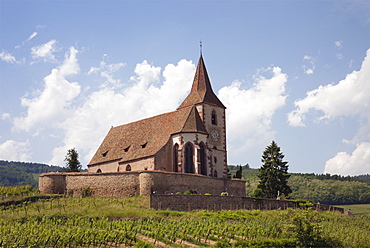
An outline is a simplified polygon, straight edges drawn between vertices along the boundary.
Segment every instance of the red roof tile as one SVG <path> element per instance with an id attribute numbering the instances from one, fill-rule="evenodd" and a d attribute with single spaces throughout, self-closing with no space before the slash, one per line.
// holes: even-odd
<path id="1" fill-rule="evenodd" d="M 195 132 L 207 134 L 206 128 L 200 118 L 197 109 L 193 106 L 191 106 L 171 112 L 138 121 L 115 127 L 112 127 L 105 138 L 90 162 L 89 165 L 92 165 L 115 160 L 128 161 L 152 156 L 158 152 L 168 141 L 172 134 L 183 132 Z"/>

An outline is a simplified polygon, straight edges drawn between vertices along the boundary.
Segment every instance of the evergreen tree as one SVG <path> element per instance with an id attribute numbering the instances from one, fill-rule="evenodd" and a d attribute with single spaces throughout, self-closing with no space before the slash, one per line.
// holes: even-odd
<path id="1" fill-rule="evenodd" d="M 273 140 L 271 145 L 267 146 L 263 153 L 261 161 L 263 164 L 259 169 L 259 174 L 258 176 L 260 180 L 255 193 L 255 197 L 274 198 L 283 194 L 287 197 L 292 191 L 287 184 L 288 178 L 291 176 L 287 174 L 288 168 L 288 163 L 283 161 L 284 156 L 282 152 L 280 152 L 280 148 Z"/>
<path id="2" fill-rule="evenodd" d="M 66 171 L 71 172 L 79 172 L 81 168 L 81 165 L 78 159 L 79 155 L 75 148 L 71 148 L 73 149 L 69 149 L 66 156 L 65 157 L 64 161 L 66 161 L 66 165 L 67 167 Z"/>

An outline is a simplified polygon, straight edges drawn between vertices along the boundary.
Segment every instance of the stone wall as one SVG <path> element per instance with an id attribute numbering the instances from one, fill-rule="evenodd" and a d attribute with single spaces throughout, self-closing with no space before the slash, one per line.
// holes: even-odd
<path id="1" fill-rule="evenodd" d="M 168 195 L 152 194 L 150 197 L 150 207 L 157 210 L 189 211 L 196 210 L 207 210 L 211 211 L 230 210 L 238 210 L 242 209 L 247 210 L 268 210 L 294 208 L 292 209 L 299 208 L 298 203 L 292 201 L 269 199 L 263 199 L 247 197 L 224 196 L 214 195 Z M 320 204 L 314 204 L 313 209 L 324 211 L 327 211 L 345 213 L 343 208 Z"/>
<path id="2" fill-rule="evenodd" d="M 188 190 L 193 190 L 200 194 L 209 193 L 213 195 L 219 195 L 223 192 L 228 191 L 229 195 L 240 196 L 245 196 L 245 181 L 237 179 L 232 179 L 213 178 L 201 175 L 156 171 L 134 171 L 130 172 L 94 173 L 45 173 L 40 175 L 39 184 L 39 188 L 42 193 L 51 194 L 66 194 L 76 196 L 80 196 L 82 191 L 88 191 L 93 196 L 118 197 L 127 197 L 137 195 L 141 195 L 146 196 L 150 195 L 154 192 L 158 194 L 174 194 L 178 192 L 184 192 Z"/>
<path id="3" fill-rule="evenodd" d="M 152 194 L 150 200 L 151 208 L 156 209 L 180 211 L 205 210 L 219 211 L 220 210 L 238 210 L 242 209 L 249 210 L 271 210 L 276 209 L 297 208 L 298 206 L 295 202 L 289 201 L 269 199 L 259 199 L 247 197 L 224 196 L 216 195 L 166 195 Z"/>

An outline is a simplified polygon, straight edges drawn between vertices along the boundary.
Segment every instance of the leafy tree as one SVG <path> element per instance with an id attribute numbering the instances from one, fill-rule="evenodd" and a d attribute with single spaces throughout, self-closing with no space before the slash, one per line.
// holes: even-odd
<path id="1" fill-rule="evenodd" d="M 74 148 L 70 149 L 69 149 L 66 156 L 65 157 L 64 161 L 66 161 L 66 165 L 67 167 L 66 171 L 71 172 L 79 172 L 81 168 L 81 164 L 79 160 L 78 159 L 79 155 L 76 149 Z"/>
<path id="2" fill-rule="evenodd" d="M 274 198 L 278 196 L 283 194 L 286 196 L 292 192 L 291 188 L 287 184 L 289 176 L 287 172 L 288 170 L 288 163 L 283 161 L 284 156 L 282 152 L 280 152 L 280 148 L 273 140 L 271 145 L 267 146 L 263 153 L 261 161 L 264 164 L 258 169 L 259 173 L 258 177 L 259 179 L 259 183 L 255 192 L 255 196 L 257 197 Z"/>

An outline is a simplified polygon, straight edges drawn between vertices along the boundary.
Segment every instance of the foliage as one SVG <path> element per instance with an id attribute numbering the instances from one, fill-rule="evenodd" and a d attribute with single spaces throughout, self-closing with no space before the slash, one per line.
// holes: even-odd
<path id="1" fill-rule="evenodd" d="M 370 215 L 350 217 L 336 213 L 320 212 L 309 210 L 300 210 L 246 211 L 242 210 L 234 211 L 200 211 L 192 212 L 158 211 L 150 210 L 146 205 L 149 198 L 141 197 L 122 199 L 88 197 L 90 198 L 66 198 L 42 201 L 0 210 L 0 245 L 6 247 L 119 247 L 125 246 L 144 247 L 155 247 L 160 246 L 159 242 L 170 247 L 184 247 L 186 242 L 193 246 L 230 247 L 367 247 L 370 241 L 368 233 L 370 226 Z M 136 209 L 135 216 L 131 213 Z"/>
<path id="2" fill-rule="evenodd" d="M 256 197 L 273 198 L 283 194 L 287 197 L 292 191 L 287 183 L 288 179 L 291 176 L 287 174 L 288 168 L 287 162 L 283 161 L 284 156 L 282 152 L 280 152 L 280 148 L 273 140 L 271 145 L 267 146 L 262 156 L 262 165 L 259 170 L 260 174 L 257 176 L 260 180 L 257 188 L 262 189 L 256 192 Z"/>
<path id="3" fill-rule="evenodd" d="M 82 188 L 81 193 L 81 197 L 88 197 L 92 196 L 93 190 L 88 187 L 84 187 L 86 188 Z"/>
<path id="4" fill-rule="evenodd" d="M 27 196 L 34 195 L 39 193 L 39 190 L 35 189 L 31 186 L 29 185 L 25 185 L 27 186 L 6 187 L 0 187 L 0 195 L 2 199 L 2 200 L 6 200 L 9 198 L 21 196 L 22 197 Z"/>
<path id="5" fill-rule="evenodd" d="M 188 190 L 183 193 L 187 195 L 188 194 L 192 194 L 196 195 L 197 193 L 197 191 L 193 190 Z"/>
<path id="6" fill-rule="evenodd" d="M 79 155 L 76 149 L 74 148 L 67 150 L 67 154 L 65 157 L 64 161 L 66 161 L 66 165 L 67 167 L 66 171 L 71 172 L 79 172 L 81 168 L 82 167 L 80 162 L 78 159 Z"/>
<path id="7" fill-rule="evenodd" d="M 323 204 L 339 205 L 342 204 L 359 204 L 370 203 L 370 186 L 367 182 L 353 181 L 346 181 L 327 179 L 322 180 L 316 179 L 311 179 L 307 178 L 297 175 L 292 175 L 289 180 L 288 184 L 291 188 L 293 192 L 290 195 L 291 198 L 300 198 L 309 199 L 315 202 L 319 202 Z"/>
<path id="8" fill-rule="evenodd" d="M 0 160 L 0 186 L 15 186 L 30 185 L 33 187 L 38 187 L 38 177 L 33 175 L 48 172 L 53 172 L 58 171 L 63 168 L 56 166 L 51 166 L 44 164 L 34 163 L 16 162 L 12 162 Z"/>

